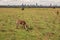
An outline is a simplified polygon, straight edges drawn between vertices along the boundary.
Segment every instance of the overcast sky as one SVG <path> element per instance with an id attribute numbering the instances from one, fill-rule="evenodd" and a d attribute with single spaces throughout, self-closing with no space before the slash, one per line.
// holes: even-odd
<path id="1" fill-rule="evenodd" d="M 56 5 L 60 5 L 60 0 L 0 0 L 0 5 L 9 5 L 7 4 L 12 5 L 19 5 L 23 3 L 24 4 L 35 4 L 36 3 L 44 5 L 49 5 L 51 3 L 55 5 L 58 4 Z"/>

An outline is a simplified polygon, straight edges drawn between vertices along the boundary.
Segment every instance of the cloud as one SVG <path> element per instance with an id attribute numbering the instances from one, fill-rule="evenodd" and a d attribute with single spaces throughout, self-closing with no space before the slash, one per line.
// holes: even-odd
<path id="1" fill-rule="evenodd" d="M 60 0 L 0 0 L 0 5 L 9 5 L 7 4 L 12 5 L 19 5 L 23 3 L 26 4 L 33 4 L 37 3 L 40 4 L 47 5 L 51 3 L 54 4 L 56 4 L 60 3 Z"/>

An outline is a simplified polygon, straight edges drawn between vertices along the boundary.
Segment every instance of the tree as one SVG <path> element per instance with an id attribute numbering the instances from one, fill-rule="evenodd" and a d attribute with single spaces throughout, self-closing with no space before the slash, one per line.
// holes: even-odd
<path id="1" fill-rule="evenodd" d="M 36 2 L 36 7 L 38 7 L 38 4 Z"/>
<path id="2" fill-rule="evenodd" d="M 24 10 L 24 6 L 22 2 L 22 9 L 20 10 Z"/>

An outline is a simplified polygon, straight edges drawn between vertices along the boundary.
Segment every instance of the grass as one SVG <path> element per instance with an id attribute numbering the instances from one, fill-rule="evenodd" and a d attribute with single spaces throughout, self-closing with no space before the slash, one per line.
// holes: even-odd
<path id="1" fill-rule="evenodd" d="M 54 8 L 24 8 L 26 9 L 22 11 L 21 8 L 0 8 L 0 40 L 60 40 L 60 13 L 59 14 L 58 16 L 56 13 L 57 10 L 60 12 L 60 8 L 52 9 Z M 33 29 L 29 31 L 29 32 L 22 28 L 18 29 L 16 29 L 16 20 L 19 20 L 17 19 L 22 19 L 26 21 L 28 25 Z"/>

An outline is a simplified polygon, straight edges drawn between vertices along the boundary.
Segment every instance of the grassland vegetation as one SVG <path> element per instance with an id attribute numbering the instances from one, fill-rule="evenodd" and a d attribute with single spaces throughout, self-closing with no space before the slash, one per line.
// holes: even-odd
<path id="1" fill-rule="evenodd" d="M 54 8 L 56 9 L 50 8 L 25 8 L 22 12 L 21 8 L 0 8 L 0 40 L 60 40 L 60 8 Z M 26 21 L 26 22 L 32 30 L 28 32 L 29 31 L 27 31 L 21 27 L 20 26 L 22 25 L 19 25 L 19 29 L 16 29 L 16 22 L 18 19 L 22 19 L 22 20 Z M 57 9 L 59 13 L 57 16 Z"/>

